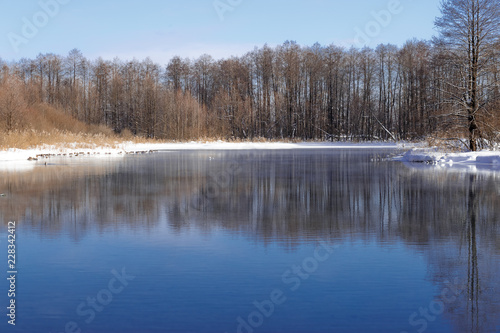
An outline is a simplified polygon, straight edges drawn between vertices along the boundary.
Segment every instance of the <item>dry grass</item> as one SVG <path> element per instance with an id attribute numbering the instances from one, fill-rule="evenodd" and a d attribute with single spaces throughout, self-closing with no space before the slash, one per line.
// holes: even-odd
<path id="1" fill-rule="evenodd" d="M 125 142 L 144 143 L 162 143 L 166 142 L 173 143 L 179 143 L 195 141 L 198 142 L 215 142 L 220 141 L 238 143 L 263 143 L 272 142 L 298 143 L 304 141 L 297 139 L 268 139 L 260 137 L 252 139 L 234 139 L 228 140 L 221 137 L 205 137 L 194 140 L 182 141 L 184 140 L 156 140 L 135 136 L 128 130 L 123 131 L 119 135 L 112 133 L 112 131 L 102 126 L 92 127 L 87 129 L 88 132 L 81 132 L 75 133 L 69 130 L 53 129 L 49 131 L 41 131 L 33 129 L 7 132 L 0 132 L 0 150 L 5 150 L 11 148 L 25 149 L 38 148 L 45 146 L 54 146 L 58 148 L 86 148 L 105 147 L 116 148 L 121 144 Z"/>
<path id="2" fill-rule="evenodd" d="M 117 138 L 104 135 L 105 134 L 78 133 L 74 133 L 66 131 L 57 130 L 53 130 L 49 132 L 43 132 L 32 130 L 26 130 L 24 131 L 16 131 L 0 134 L 0 148 L 3 149 L 13 148 L 26 149 L 44 146 L 70 147 L 79 148 L 89 148 L 97 146 L 114 146 L 117 142 Z"/>
<path id="3" fill-rule="evenodd" d="M 76 148 L 115 147 L 119 144 L 127 141 L 131 141 L 137 143 L 158 142 L 135 136 L 128 130 L 123 131 L 120 135 L 116 134 L 110 129 L 102 125 L 88 125 L 75 119 L 62 111 L 46 104 L 42 104 L 28 109 L 24 126 L 20 129 L 10 131 L 0 130 L 0 151 L 11 148 L 26 149 L 49 146 Z"/>
<path id="4" fill-rule="evenodd" d="M 435 136 L 429 136 L 426 138 L 426 142 L 429 147 L 438 147 L 442 151 L 450 152 L 454 153 L 458 152 L 462 152 L 467 149 L 466 143 L 466 139 L 461 139 L 458 137 L 453 138 L 453 137 L 448 138 Z"/>
<path id="5" fill-rule="evenodd" d="M 26 130 L 24 131 L 15 131 L 7 133 L 0 133 L 0 150 L 5 150 L 11 148 L 25 149 L 38 148 L 45 146 L 54 146 L 58 148 L 89 148 L 102 147 L 117 148 L 120 144 L 125 142 L 144 143 L 160 143 L 156 140 L 147 139 L 140 137 L 128 136 L 124 137 L 120 135 L 107 135 L 103 133 L 75 133 L 67 131 L 55 130 L 48 132 L 43 132 L 32 130 Z"/>

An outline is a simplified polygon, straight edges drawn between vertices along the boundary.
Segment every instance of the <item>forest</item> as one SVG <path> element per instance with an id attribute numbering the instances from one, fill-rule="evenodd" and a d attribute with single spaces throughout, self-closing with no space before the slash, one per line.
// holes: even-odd
<path id="1" fill-rule="evenodd" d="M 53 54 L 40 54 L 34 59 L 22 59 L 12 62 L 0 61 L 0 132 L 50 130 L 39 125 L 44 117 L 61 118 L 119 133 L 163 140 L 221 139 L 226 140 L 326 140 L 337 141 L 388 140 L 427 140 L 435 138 L 450 140 L 467 139 L 468 119 L 459 102 L 468 98 L 463 91 L 464 67 L 455 61 L 446 45 L 430 41 L 409 40 L 401 47 L 393 45 L 380 45 L 375 48 L 344 48 L 333 45 L 301 46 L 291 40 L 274 47 L 264 45 L 241 56 L 217 60 L 206 54 L 196 59 L 172 58 L 167 64 L 161 65 L 150 60 L 88 59 L 76 48 L 64 56 Z M 488 61 L 478 76 L 477 97 L 481 106 L 475 116 L 479 129 L 478 138 L 484 144 L 500 140 L 499 86 L 500 64 L 500 46 L 488 53 Z"/>

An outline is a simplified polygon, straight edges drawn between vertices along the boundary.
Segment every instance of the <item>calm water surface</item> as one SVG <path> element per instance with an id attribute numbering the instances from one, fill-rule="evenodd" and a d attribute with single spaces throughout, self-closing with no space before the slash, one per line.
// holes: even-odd
<path id="1" fill-rule="evenodd" d="M 53 159 L 29 172 L 0 172 L 0 201 L 2 268 L 7 277 L 7 221 L 17 220 L 16 327 L 7 324 L 8 282 L 1 282 L 1 332 L 377 332 L 500 332 L 500 172 L 488 170 L 461 171 L 419 168 L 388 160 L 395 151 L 341 150 L 278 151 L 215 151 L 169 152 L 112 159 Z"/>

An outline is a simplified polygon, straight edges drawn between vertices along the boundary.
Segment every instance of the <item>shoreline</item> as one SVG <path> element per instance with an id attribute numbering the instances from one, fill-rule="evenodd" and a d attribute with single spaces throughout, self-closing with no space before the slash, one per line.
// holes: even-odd
<path id="1" fill-rule="evenodd" d="M 132 154 L 144 154 L 154 152 L 206 150 L 276 150 L 309 149 L 402 149 L 414 147 L 419 144 L 378 142 L 364 143 L 336 142 L 304 142 L 298 143 L 276 142 L 236 142 L 214 141 L 169 142 L 165 143 L 136 143 L 129 141 L 114 144 L 113 146 L 95 146 L 91 148 L 76 148 L 78 143 L 62 146 L 45 146 L 29 149 L 20 149 L 12 148 L 5 150 L 0 150 L 0 172 L 23 172 L 33 170 L 33 168 L 48 163 L 53 158 L 89 159 L 120 158 Z"/>
<path id="2" fill-rule="evenodd" d="M 485 150 L 477 152 L 460 152 L 456 153 L 444 151 L 434 147 L 432 148 L 414 148 L 395 158 L 394 161 L 399 161 L 411 169 L 428 170 L 447 170 L 457 172 L 462 172 L 477 173 L 481 172 L 494 173 L 500 173 L 500 151 L 496 150 Z"/>
<path id="3" fill-rule="evenodd" d="M 212 141 L 152 143 L 135 143 L 130 141 L 116 144 L 112 146 L 96 146 L 92 148 L 75 148 L 77 143 L 64 146 L 44 146 L 40 148 L 24 149 L 11 148 L 6 150 L 0 150 L 0 171 L 9 171 L 30 170 L 44 161 L 48 161 L 52 158 L 99 158 L 108 157 L 119 158 L 131 154 L 144 154 L 156 152 L 202 150 L 279 150 L 332 149 L 399 149 L 407 151 L 392 160 L 409 164 L 447 167 L 474 166 L 478 165 L 485 166 L 494 170 L 500 169 L 500 150 L 490 150 L 478 152 L 471 152 L 451 153 L 438 148 L 423 148 L 426 143 L 388 142 L 364 142 L 360 143 L 348 142 L 301 142 L 297 143 L 281 142 L 238 142 Z"/>
<path id="4" fill-rule="evenodd" d="M 231 142 L 219 141 L 166 143 L 138 143 L 128 142 L 118 143 L 113 146 L 96 146 L 93 148 L 74 148 L 70 146 L 44 146 L 40 148 L 23 149 L 11 148 L 4 150 L 0 150 L 0 163 L 5 162 L 34 161 L 38 158 L 51 157 L 76 157 L 82 155 L 90 156 L 117 155 L 144 153 L 155 151 L 160 151 L 201 150 L 242 150 L 263 149 L 267 150 L 290 149 L 334 149 L 349 148 L 358 149 L 375 148 L 379 149 L 388 148 L 405 148 L 405 144 L 412 148 L 416 145 L 404 143 L 400 144 L 381 142 L 364 143 L 330 142 L 304 142 L 298 143 L 276 142 Z"/>

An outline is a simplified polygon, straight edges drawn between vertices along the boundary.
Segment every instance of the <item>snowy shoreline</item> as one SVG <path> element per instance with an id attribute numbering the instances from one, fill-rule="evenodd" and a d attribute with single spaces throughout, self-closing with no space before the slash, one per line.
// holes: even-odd
<path id="1" fill-rule="evenodd" d="M 445 152 L 437 148 L 416 148 L 425 145 L 421 143 L 395 143 L 375 142 L 371 143 L 319 142 L 290 143 L 270 142 L 248 142 L 234 143 L 218 141 L 212 142 L 166 143 L 140 143 L 126 142 L 118 144 L 113 147 L 78 148 L 49 146 L 31 149 L 11 149 L 0 151 L 0 171 L 19 170 L 28 170 L 37 164 L 37 161 L 46 161 L 53 157 L 64 157 L 68 158 L 85 156 L 85 158 L 110 157 L 118 158 L 130 154 L 141 154 L 159 151 L 207 150 L 278 150 L 301 149 L 397 149 L 409 151 L 393 159 L 408 164 L 434 165 L 446 167 L 467 167 L 479 165 L 494 169 L 500 168 L 500 151 L 491 151 L 456 153 Z"/>
<path id="2" fill-rule="evenodd" d="M 414 147 L 415 145 L 404 143 L 397 144 L 380 142 L 372 143 L 350 143 L 338 142 L 334 143 L 322 142 L 287 143 L 273 142 L 245 142 L 233 143 L 221 141 L 201 142 L 193 142 L 182 143 L 137 143 L 129 142 L 117 143 L 112 147 L 76 148 L 77 144 L 62 147 L 54 146 L 45 146 L 40 148 L 26 149 L 11 149 L 0 151 L 0 171 L 28 171 L 33 169 L 37 165 L 48 163 L 53 158 L 90 158 L 94 159 L 103 158 L 121 158 L 129 154 L 142 154 L 160 151 L 215 150 L 278 150 L 301 149 L 340 149 L 344 148 L 355 149 L 401 149 Z"/>
<path id="3" fill-rule="evenodd" d="M 433 171 L 440 170 L 447 170 L 455 172 L 482 173 L 481 172 L 500 174 L 500 151 L 494 150 L 475 152 L 466 152 L 452 153 L 443 151 L 436 148 L 415 148 L 408 151 L 402 155 L 393 159 L 403 163 L 408 167 L 412 169 L 429 170 Z"/>
<path id="4" fill-rule="evenodd" d="M 498 165 L 500 168 L 500 151 L 495 151 L 465 152 L 457 153 L 443 152 L 436 148 L 414 148 L 402 155 L 399 159 L 404 162 L 417 163 L 422 163 L 436 165 L 448 165 L 452 166 L 455 164 L 471 165 L 472 164 L 483 164 Z"/>
<path id="5" fill-rule="evenodd" d="M 137 143 L 127 142 L 119 144 L 113 147 L 77 148 L 66 147 L 62 148 L 51 146 L 29 149 L 17 149 L 13 148 L 6 150 L 0 151 L 0 163 L 7 162 L 33 161 L 39 158 L 59 156 L 74 157 L 85 155 L 86 156 L 120 155 L 144 153 L 155 151 L 201 150 L 240 150 L 263 149 L 271 150 L 286 149 L 323 149 L 346 148 L 355 148 L 359 149 L 366 148 L 399 148 L 405 146 L 392 143 L 299 143 L 250 142 L 232 143 L 219 141 L 217 142 L 200 142 L 178 143 Z"/>

